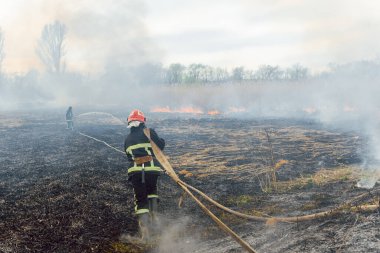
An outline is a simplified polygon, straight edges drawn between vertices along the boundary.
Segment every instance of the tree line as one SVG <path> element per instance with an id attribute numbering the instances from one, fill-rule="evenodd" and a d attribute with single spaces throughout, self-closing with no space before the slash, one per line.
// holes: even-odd
<path id="1" fill-rule="evenodd" d="M 230 71 L 224 68 L 210 66 L 198 63 L 191 64 L 186 66 L 180 63 L 174 63 L 165 68 L 159 63 L 146 63 L 139 66 L 131 67 L 127 71 L 134 73 L 137 80 L 142 84 L 163 84 L 176 85 L 196 83 L 221 83 L 233 81 L 260 80 L 270 81 L 281 80 L 291 80 L 296 81 L 308 78 L 310 70 L 300 64 L 296 64 L 288 68 L 283 69 L 278 66 L 262 65 L 256 71 L 247 69 L 242 66 L 236 67 Z M 44 26 L 37 44 L 36 53 L 43 64 L 47 72 L 53 74 L 61 74 L 65 72 L 65 64 L 64 57 L 66 53 L 65 46 L 65 40 L 67 32 L 66 26 L 58 20 Z M 1 64 L 4 58 L 4 36 L 0 29 L 0 72 L 1 70 Z"/>
<path id="2" fill-rule="evenodd" d="M 346 74 L 372 75 L 378 75 L 379 71 L 379 65 L 378 61 L 365 61 L 340 65 L 329 65 L 330 71 L 313 75 L 308 68 L 300 64 L 295 64 L 290 67 L 284 68 L 279 66 L 265 65 L 261 65 L 255 70 L 248 69 L 242 66 L 235 67 L 230 70 L 223 68 L 197 63 L 186 65 L 179 63 L 174 63 L 164 67 L 161 63 L 146 63 L 136 66 L 130 66 L 110 71 L 104 74 L 105 79 L 115 75 L 121 80 L 123 79 L 127 82 L 132 82 L 142 85 L 156 85 L 158 84 L 175 86 L 193 84 L 213 84 L 234 83 L 272 81 L 300 81 L 313 78 L 319 78 L 336 74 Z M 57 76 L 70 75 L 80 76 L 80 73 L 66 73 L 66 64 L 64 58 L 66 53 L 65 46 L 65 41 L 67 33 L 66 25 L 58 21 L 46 25 L 43 28 L 36 47 L 36 53 L 45 68 L 46 73 Z M 0 27 L 0 77 L 2 72 L 2 64 L 5 57 L 4 48 L 4 35 Z"/>
<path id="3" fill-rule="evenodd" d="M 155 83 L 159 83 L 172 85 L 193 84 L 217 84 L 231 82 L 260 81 L 279 81 L 284 80 L 295 81 L 304 80 L 310 77 L 310 73 L 309 69 L 299 64 L 295 64 L 288 68 L 283 69 L 278 66 L 262 65 L 256 70 L 247 69 L 242 66 L 236 67 L 231 70 L 225 68 L 215 67 L 197 63 L 186 65 L 179 63 L 175 63 L 171 64 L 167 67 L 163 67 L 162 64 L 147 63 L 139 67 L 137 67 L 149 77 L 154 79 L 146 79 L 140 80 L 143 84 Z"/>

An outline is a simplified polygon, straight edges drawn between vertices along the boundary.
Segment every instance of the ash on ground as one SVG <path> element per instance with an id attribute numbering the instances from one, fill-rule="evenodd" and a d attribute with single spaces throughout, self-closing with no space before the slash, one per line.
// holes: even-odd
<path id="1" fill-rule="evenodd" d="M 78 134 L 77 130 L 106 142 L 122 150 L 124 137 L 127 133 L 125 126 L 116 124 L 76 125 L 76 131 L 65 130 L 66 124 L 58 113 L 31 114 L 18 113 L 13 115 L 1 114 L 0 121 L 0 252 L 175 252 L 179 245 L 186 244 L 182 252 L 243 252 L 239 245 L 220 231 L 189 197 L 184 196 L 182 207 L 177 206 L 183 192 L 164 174 L 159 183 L 161 200 L 160 207 L 161 215 L 170 221 L 160 243 L 148 249 L 123 243 L 120 237 L 126 234 L 133 236 L 137 234 L 137 222 L 133 212 L 133 190 L 127 179 L 126 157 L 102 144 Z M 328 129 L 314 122 L 291 120 L 239 120 L 220 117 L 216 118 L 198 118 L 150 119 L 149 124 L 168 142 L 165 152 L 181 178 L 188 183 L 202 190 L 216 200 L 232 209 L 251 214 L 263 213 L 273 216 L 289 216 L 309 214 L 331 209 L 360 195 L 366 195 L 352 205 L 369 203 L 378 197 L 380 186 L 376 183 L 370 191 L 355 186 L 359 180 L 363 153 L 366 153 L 366 139 L 357 132 L 338 129 Z M 210 206 L 211 210 L 260 252 L 380 252 L 380 212 L 364 213 L 345 212 L 331 217 L 300 223 L 267 225 L 237 218 Z M 275 167 L 276 187 L 270 184 L 267 174 Z M 179 226 L 175 226 L 176 221 L 183 221 L 183 217 L 189 217 Z M 176 234 L 173 244 L 169 245 L 171 234 Z"/>

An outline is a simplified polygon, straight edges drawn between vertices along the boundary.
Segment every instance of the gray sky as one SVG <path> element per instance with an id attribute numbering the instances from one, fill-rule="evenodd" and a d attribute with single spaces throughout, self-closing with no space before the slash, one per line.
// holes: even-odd
<path id="1" fill-rule="evenodd" d="M 65 23 L 69 29 L 66 44 L 66 61 L 69 69 L 91 72 L 103 71 L 105 65 L 112 61 L 124 64 L 131 64 L 146 61 L 159 61 L 165 64 L 176 62 L 187 64 L 196 62 L 223 67 L 243 66 L 254 68 L 261 64 L 288 66 L 298 62 L 318 71 L 332 62 L 339 63 L 380 57 L 380 2 L 375 0 L 329 0 L 269 0 L 265 1 L 253 0 L 194 0 L 190 1 L 174 0 L 111 0 L 68 0 L 64 1 L 52 0 L 0 0 L 0 24 L 5 36 L 5 54 L 4 69 L 9 72 L 22 72 L 32 68 L 42 68 L 35 54 L 35 47 L 44 24 L 52 22 L 57 19 Z"/>

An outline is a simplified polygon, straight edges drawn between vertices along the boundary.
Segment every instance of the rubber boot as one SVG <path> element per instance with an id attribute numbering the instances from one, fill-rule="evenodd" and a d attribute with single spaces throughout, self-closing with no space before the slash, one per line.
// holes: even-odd
<path id="1" fill-rule="evenodd" d="M 154 197 L 156 198 L 149 198 L 149 208 L 150 212 L 155 213 L 157 213 L 158 209 L 158 198 Z"/>
<path id="2" fill-rule="evenodd" d="M 160 229 L 160 223 L 157 213 L 158 215 L 158 198 L 149 198 L 149 207 L 151 219 L 151 230 L 153 234 L 158 234 Z"/>
<path id="3" fill-rule="evenodd" d="M 149 229 L 150 225 L 150 217 L 149 213 L 142 213 L 144 214 L 139 214 L 138 217 L 139 231 L 141 238 L 141 240 L 145 242 L 149 241 L 150 237 L 150 233 Z"/>

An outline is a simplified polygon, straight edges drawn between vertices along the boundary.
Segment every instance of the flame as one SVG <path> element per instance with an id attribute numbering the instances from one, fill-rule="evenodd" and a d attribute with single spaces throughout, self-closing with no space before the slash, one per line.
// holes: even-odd
<path id="1" fill-rule="evenodd" d="M 221 111 L 217 109 L 207 110 L 203 110 L 198 107 L 186 106 L 178 108 L 171 108 L 168 106 L 160 107 L 162 106 L 158 106 L 151 108 L 150 112 L 159 113 L 176 113 L 197 114 L 205 114 L 214 116 L 215 115 L 221 115 L 222 113 Z M 248 110 L 246 108 L 242 107 L 230 107 L 224 112 L 227 113 L 240 113 L 245 112 Z"/>
<path id="2" fill-rule="evenodd" d="M 183 113 L 198 114 L 202 114 L 204 113 L 201 109 L 193 107 L 182 107 L 178 109 L 170 109 L 170 107 L 168 106 L 164 107 L 155 107 L 151 109 L 151 112 L 162 113 Z"/>
<path id="3" fill-rule="evenodd" d="M 207 114 L 210 115 L 217 115 L 222 114 L 217 110 L 210 110 L 212 111 L 208 111 Z"/>
<path id="4" fill-rule="evenodd" d="M 172 112 L 170 108 L 167 106 L 165 107 L 155 107 L 151 109 L 151 112 L 162 113 L 170 113 Z"/>

